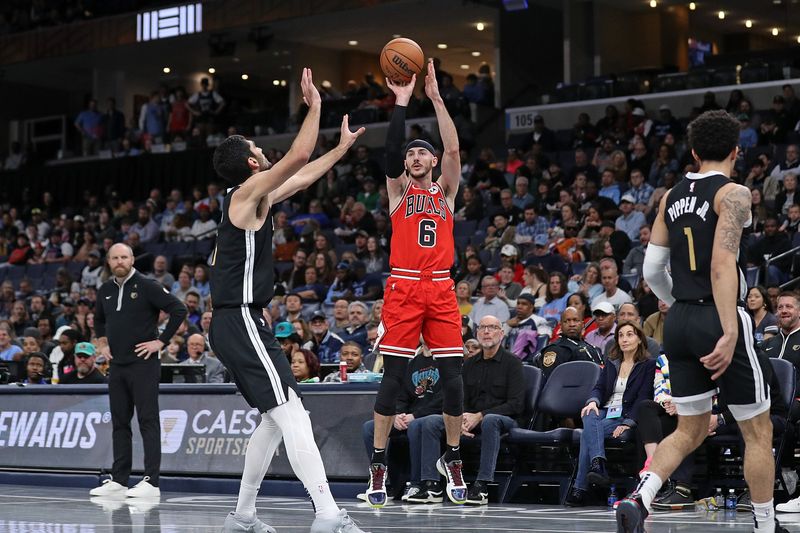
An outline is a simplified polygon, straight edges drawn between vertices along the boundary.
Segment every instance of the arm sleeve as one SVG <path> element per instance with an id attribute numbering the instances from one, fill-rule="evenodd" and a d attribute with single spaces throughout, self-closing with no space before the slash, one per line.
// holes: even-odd
<path id="1" fill-rule="evenodd" d="M 180 300 L 170 293 L 157 282 L 154 281 L 147 284 L 151 304 L 171 315 L 163 332 L 158 338 L 166 345 L 174 335 L 180 325 L 186 317 L 188 313 L 187 309 Z"/>
<path id="2" fill-rule="evenodd" d="M 660 246 L 650 243 L 647 248 L 643 265 L 643 274 L 645 279 L 653 292 L 657 297 L 671 306 L 676 301 L 672 294 L 672 290 L 673 284 L 671 276 L 667 269 L 669 262 L 670 252 L 668 247 Z"/>
<path id="3" fill-rule="evenodd" d="M 386 173 L 388 178 L 393 179 L 399 178 L 405 170 L 403 162 L 402 148 L 402 144 L 405 137 L 405 128 L 406 106 L 396 105 L 393 111 L 387 134 L 386 145 Z"/>

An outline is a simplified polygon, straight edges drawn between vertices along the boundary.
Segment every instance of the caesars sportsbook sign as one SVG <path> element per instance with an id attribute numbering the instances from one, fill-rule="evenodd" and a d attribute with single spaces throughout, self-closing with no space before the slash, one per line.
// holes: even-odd
<path id="1" fill-rule="evenodd" d="M 106 394 L 18 394 L 0 394 L 0 466 L 11 467 L 97 471 L 110 469 L 112 463 L 111 418 Z M 249 438 L 261 420 L 258 411 L 249 408 L 241 397 L 234 394 L 204 395 L 193 390 L 194 394 L 161 394 L 160 401 L 162 473 L 240 475 Z M 368 391 L 344 394 L 335 392 L 319 393 L 304 391 L 304 404 L 310 412 L 315 435 L 330 478 L 362 478 L 366 459 L 361 433 L 362 423 L 371 417 L 375 394 Z M 268 473 L 275 476 L 294 476 L 281 445 Z M 143 469 L 143 452 L 137 423 L 134 416 L 134 470 Z"/>

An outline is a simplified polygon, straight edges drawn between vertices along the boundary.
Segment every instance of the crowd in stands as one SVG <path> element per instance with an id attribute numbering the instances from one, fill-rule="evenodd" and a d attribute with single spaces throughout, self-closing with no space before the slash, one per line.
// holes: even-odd
<path id="1" fill-rule="evenodd" d="M 580 360 L 603 364 L 603 372 L 583 414 L 584 424 L 600 424 L 607 409 L 622 409 L 615 424 L 603 423 L 599 430 L 615 437 L 638 428 L 632 402 L 655 401 L 654 416 L 670 416 L 667 355 L 660 352 L 668 306 L 656 298 L 642 278 L 642 264 L 660 199 L 685 173 L 699 170 L 686 146 L 685 117 L 675 118 L 663 106 L 652 120 L 641 102 L 630 100 L 622 111 L 612 106 L 596 123 L 581 115 L 567 150 L 558 150 L 552 133 L 538 117 L 535 130 L 498 158 L 489 148 L 463 151 L 462 186 L 455 205 L 456 249 L 453 270 L 467 360 L 464 372 L 469 417 L 463 432 L 483 438 L 488 453 L 471 496 L 481 501 L 497 457 L 496 435 L 515 425 L 524 425 L 518 366 L 526 363 L 541 368 L 546 378 L 563 363 Z M 225 191 L 213 183 L 189 191 L 153 189 L 145 200 L 87 195 L 81 206 L 63 206 L 48 192 L 18 205 L 3 205 L 0 232 L 0 359 L 26 360 L 25 378 L 32 384 L 57 378 L 61 383 L 87 376 L 86 359 L 98 367 L 108 362 L 85 356 L 94 337 L 92 313 L 98 286 L 110 277 L 103 258 L 113 242 L 127 242 L 134 251 L 136 268 L 162 283 L 188 306 L 188 318 L 161 355 L 163 361 L 190 364 L 205 361 L 208 382 L 227 379 L 204 340 L 213 317 L 208 264 Z M 340 373 L 322 371 L 344 360 L 350 373 L 382 371 L 382 356 L 373 349 L 380 321 L 392 234 L 381 160 L 365 146 L 358 146 L 313 186 L 273 208 L 276 294 L 265 312 L 299 382 L 337 381 Z M 752 189 L 753 221 L 743 237 L 742 267 L 748 272 L 747 308 L 755 320 L 757 341 L 763 345 L 795 335 L 800 322 L 798 296 L 779 287 L 798 275 L 793 254 L 770 261 L 799 245 L 800 198 L 795 197 L 800 166 L 795 125 L 800 119 L 800 103 L 787 85 L 769 110 L 752 110 L 745 95 L 732 94 L 727 107 L 741 121 L 743 146 L 732 179 Z M 607 476 L 601 441 L 585 443 L 592 456 L 582 457 L 572 503 L 582 504 L 588 485 L 605 483 Z M 415 382 L 395 429 L 411 433 L 414 407 L 437 383 Z M 469 381 L 469 369 L 492 357 L 509 362 L 493 366 L 498 386 L 489 389 Z M 417 501 L 429 501 L 436 489 L 425 459 L 417 459 Z M 631 392 L 612 394 L 614 378 L 625 371 Z M 440 423 L 432 421 L 419 438 L 441 433 Z M 720 108 L 710 95 L 697 111 Z M 644 443 L 661 439 L 649 425 Z M 272 164 L 282 156 L 277 150 L 264 150 Z M 419 369 L 434 367 L 436 363 L 419 359 Z M 320 140 L 318 154 L 328 149 L 327 141 Z"/>
<path id="2" fill-rule="evenodd" d="M 133 157 L 145 154 L 214 148 L 228 136 L 239 133 L 249 136 L 294 131 L 304 119 L 305 105 L 293 116 L 281 112 L 269 117 L 259 115 L 258 124 L 253 123 L 254 118 L 243 111 L 241 102 L 234 100 L 230 102 L 216 89 L 216 81 L 204 76 L 196 92 L 163 83 L 149 94 L 149 98 L 128 118 L 120 108 L 115 98 L 109 97 L 101 104 L 94 96 L 88 100 L 85 107 L 72 121 L 76 141 L 74 154 L 85 157 L 98 156 L 109 158 Z M 372 73 L 366 73 L 362 81 L 349 80 L 341 93 L 326 81 L 321 84 L 320 91 L 323 101 L 322 127 L 337 127 L 343 113 L 349 113 L 351 124 L 362 124 L 386 120 L 394 104 L 394 94 L 383 86 Z M 483 64 L 477 74 L 469 74 L 463 91 L 454 86 L 452 75 L 440 69 L 438 75 L 441 95 L 456 124 L 463 142 L 468 146 L 472 144 L 474 116 L 478 106 L 494 106 L 494 88 L 489 65 Z M 14 171 L 36 160 L 36 154 L 29 154 L 25 146 L 16 141 L 10 144 L 9 152 L 0 163 L 0 170 Z M 420 99 L 413 98 L 409 105 L 408 117 L 415 118 L 433 115 L 433 106 L 424 94 Z M 412 135 L 421 138 L 430 137 L 424 129 L 415 124 Z M 376 170 L 371 176 L 377 180 L 381 173 Z M 278 150 L 274 157 L 280 158 L 283 154 Z"/>

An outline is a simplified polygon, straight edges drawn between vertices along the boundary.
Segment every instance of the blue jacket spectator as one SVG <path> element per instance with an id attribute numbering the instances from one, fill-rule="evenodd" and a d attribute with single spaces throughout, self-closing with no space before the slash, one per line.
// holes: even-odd
<path id="1" fill-rule="evenodd" d="M 330 331 L 326 314 L 322 311 L 318 310 L 313 313 L 309 323 L 312 334 L 311 340 L 306 343 L 303 348 L 310 350 L 317 355 L 320 364 L 335 364 L 339 362 L 340 351 L 344 341 L 340 336 Z"/>

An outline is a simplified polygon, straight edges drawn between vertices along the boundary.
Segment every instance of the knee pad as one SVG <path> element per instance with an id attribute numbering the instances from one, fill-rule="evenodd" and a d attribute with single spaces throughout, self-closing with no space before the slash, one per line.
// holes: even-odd
<path id="1" fill-rule="evenodd" d="M 436 360 L 440 371 L 440 378 L 442 382 L 443 402 L 443 413 L 450 416 L 461 416 L 463 413 L 463 383 L 461 375 L 462 374 L 463 358 L 459 357 L 447 357 Z"/>
<path id="2" fill-rule="evenodd" d="M 377 394 L 374 411 L 380 415 L 385 416 L 394 416 L 396 413 L 396 405 L 398 396 L 402 389 L 404 376 L 408 363 L 407 359 L 395 356 L 384 356 L 384 371 L 380 387 Z"/>

